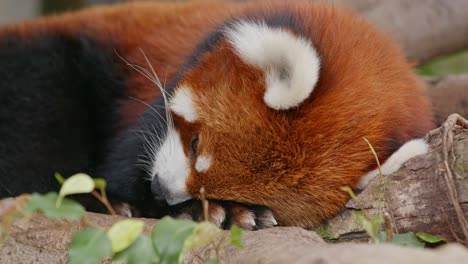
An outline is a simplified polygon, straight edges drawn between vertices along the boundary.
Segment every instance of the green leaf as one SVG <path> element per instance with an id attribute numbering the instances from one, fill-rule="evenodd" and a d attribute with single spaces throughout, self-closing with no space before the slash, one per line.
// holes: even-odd
<path id="1" fill-rule="evenodd" d="M 130 246 L 141 233 L 143 232 L 144 222 L 140 220 L 130 219 L 125 219 L 127 220 L 120 221 L 114 224 L 107 232 L 112 244 L 112 250 L 115 254 L 115 252 L 119 252 Z"/>
<path id="2" fill-rule="evenodd" d="M 384 243 L 387 242 L 387 235 L 385 231 L 380 231 L 377 235 L 377 241 L 380 242 Z"/>
<path id="3" fill-rule="evenodd" d="M 183 249 L 185 241 L 192 233 L 197 223 L 189 220 L 182 220 L 174 219 L 170 217 L 166 216 L 159 221 L 155 226 L 151 235 L 153 245 L 156 249 L 157 253 L 160 258 L 160 264 L 173 263 L 179 263 L 179 260 L 183 257 L 181 253 Z"/>
<path id="4" fill-rule="evenodd" d="M 65 181 L 64 177 L 59 173 L 57 171 L 54 175 L 56 180 L 62 185 Z"/>
<path id="5" fill-rule="evenodd" d="M 50 192 L 44 195 L 36 193 L 32 194 L 26 208 L 26 212 L 32 213 L 38 211 L 44 213 L 47 217 L 52 218 L 62 218 L 74 220 L 77 220 L 82 217 L 85 213 L 85 209 L 78 203 L 74 201 L 67 199 L 63 199 L 61 206 L 58 209 L 56 206 L 56 201 L 58 197 L 57 193 L 53 192 Z"/>
<path id="6" fill-rule="evenodd" d="M 243 243 L 241 240 L 244 230 L 235 225 L 232 225 L 230 231 L 230 240 L 229 238 L 230 243 L 238 248 L 243 249 L 244 247 Z"/>
<path id="7" fill-rule="evenodd" d="M 96 228 L 91 228 L 79 232 L 74 234 L 71 242 L 69 248 L 68 255 L 69 259 L 69 264 L 95 264 L 104 257 L 112 255 L 112 251 L 111 242 L 104 231 Z"/>
<path id="8" fill-rule="evenodd" d="M 347 192 L 350 197 L 354 200 L 355 200 L 356 202 L 357 198 L 355 194 L 352 189 L 348 186 L 344 186 L 340 187 L 341 190 Z"/>
<path id="9" fill-rule="evenodd" d="M 204 264 L 218 264 L 218 260 L 216 259 L 209 259 L 211 260 L 207 260 Z"/>
<path id="10" fill-rule="evenodd" d="M 144 235 L 140 235 L 131 246 L 122 251 L 115 254 L 113 260 L 121 261 L 130 264 L 146 264 L 159 263 L 159 259 L 152 245 L 152 242 L 149 236 Z"/>
<path id="11" fill-rule="evenodd" d="M 93 180 L 89 175 L 81 173 L 78 173 L 66 179 L 64 183 L 63 183 L 59 193 L 59 198 L 57 199 L 56 206 L 59 207 L 62 200 L 66 195 L 75 194 L 85 193 L 89 193 L 93 191 L 95 186 Z"/>
<path id="12" fill-rule="evenodd" d="M 187 252 L 196 248 L 202 247 L 210 243 L 222 232 L 220 228 L 212 223 L 208 222 L 202 222 L 197 224 L 193 230 L 192 234 L 185 240 L 183 252 Z"/>
<path id="13" fill-rule="evenodd" d="M 385 220 L 381 217 L 374 217 L 374 218 L 369 220 L 369 219 L 364 216 L 364 215 L 357 211 L 353 211 L 358 220 L 361 222 L 362 226 L 370 238 L 376 243 L 380 242 L 384 242 L 385 240 L 381 241 L 381 238 L 378 233 L 382 224 Z"/>
<path id="14" fill-rule="evenodd" d="M 445 244 L 447 241 L 447 239 L 443 237 L 437 235 L 433 235 L 422 232 L 418 232 L 414 235 L 420 239 L 427 243 L 433 244 L 438 243 L 444 242 Z"/>
<path id="15" fill-rule="evenodd" d="M 103 192 L 104 194 L 105 190 L 107 184 L 105 180 L 101 178 L 93 178 L 94 183 L 95 187 L 95 188 L 99 189 L 102 194 Z"/>
<path id="16" fill-rule="evenodd" d="M 412 232 L 408 232 L 406 233 L 394 234 L 391 243 L 397 245 L 403 246 L 406 247 L 413 247 L 424 248 L 425 244 L 417 239 L 417 236 Z"/>

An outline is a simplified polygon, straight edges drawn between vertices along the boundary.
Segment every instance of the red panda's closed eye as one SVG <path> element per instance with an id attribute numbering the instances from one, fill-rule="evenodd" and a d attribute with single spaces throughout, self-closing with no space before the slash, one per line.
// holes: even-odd
<path id="1" fill-rule="evenodd" d="M 196 157 L 199 141 L 199 135 L 197 134 L 191 139 L 190 146 L 190 155 L 192 158 L 192 159 Z"/>

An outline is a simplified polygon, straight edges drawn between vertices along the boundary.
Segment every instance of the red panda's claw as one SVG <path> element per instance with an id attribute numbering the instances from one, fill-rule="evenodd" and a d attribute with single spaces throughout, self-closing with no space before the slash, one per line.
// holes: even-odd
<path id="1" fill-rule="evenodd" d="M 255 206 L 249 205 L 233 202 L 221 202 L 227 212 L 226 222 L 223 225 L 224 228 L 229 228 L 233 225 L 236 225 L 246 230 L 255 230 L 267 228 L 277 225 L 277 223 L 274 217 L 272 212 L 267 208 L 260 206 Z"/>
<path id="2" fill-rule="evenodd" d="M 226 220 L 226 210 L 221 205 L 214 203 L 210 203 L 208 209 L 208 217 L 210 222 L 211 222 L 219 227 L 223 227 L 223 224 Z"/>
<path id="3" fill-rule="evenodd" d="M 129 205 L 131 204 L 120 202 L 111 202 L 111 205 L 117 215 L 128 217 L 132 217 L 135 216 L 134 209 Z"/>
<path id="4" fill-rule="evenodd" d="M 278 224 L 274 216 L 272 211 L 266 208 L 262 208 L 264 209 L 259 213 L 257 213 L 257 220 L 258 224 L 256 224 L 261 226 L 261 228 L 267 228 L 277 226 Z"/>
<path id="5" fill-rule="evenodd" d="M 208 210 L 208 220 L 218 226 L 224 229 L 229 229 L 232 225 L 236 225 L 246 230 L 257 230 L 272 227 L 278 225 L 272 211 L 265 207 L 249 205 L 236 202 L 224 201 L 209 201 Z M 197 221 L 201 221 L 205 220 L 202 206 L 200 201 L 192 200 L 177 208 L 175 215 L 176 218 L 183 219 L 191 219 Z"/>

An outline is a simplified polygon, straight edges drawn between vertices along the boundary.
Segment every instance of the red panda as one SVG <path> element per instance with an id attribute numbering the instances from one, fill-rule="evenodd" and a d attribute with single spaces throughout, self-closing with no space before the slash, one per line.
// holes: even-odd
<path id="1" fill-rule="evenodd" d="M 142 209 L 143 217 L 168 212 L 160 204 L 168 205 L 167 210 L 193 218 L 200 214 L 197 201 L 203 195 L 212 202 L 209 217 L 219 225 L 237 223 L 246 228 L 258 228 L 277 224 L 310 227 L 337 213 L 349 198 L 339 187 L 364 187 L 375 174 L 376 162 L 363 137 L 367 138 L 377 152 L 385 173 L 393 172 L 407 159 L 427 151 L 427 144 L 419 138 L 433 127 L 430 104 L 422 84 L 395 43 L 387 36 L 351 11 L 303 1 L 238 3 L 221 1 L 197 1 L 186 3 L 135 3 L 97 8 L 0 27 L 0 97 L 4 102 L 0 107 L 0 139 L 4 145 L 0 150 L 1 197 L 23 192 L 46 191 L 57 187 L 49 177 L 58 169 L 64 173 L 85 172 L 107 179 L 109 195 L 116 200 L 126 202 Z"/>

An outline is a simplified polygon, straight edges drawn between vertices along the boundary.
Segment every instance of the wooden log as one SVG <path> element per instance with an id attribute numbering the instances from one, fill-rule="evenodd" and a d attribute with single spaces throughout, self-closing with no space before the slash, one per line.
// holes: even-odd
<path id="1" fill-rule="evenodd" d="M 390 244 L 384 245 L 352 244 L 346 243 L 338 245 L 324 243 L 322 239 L 314 233 L 297 227 L 277 227 L 256 231 L 246 232 L 242 240 L 245 247 L 241 249 L 229 246 L 222 250 L 220 255 L 222 263 L 356 263 L 357 258 L 362 263 L 419 263 L 432 264 L 441 263 L 464 264 L 468 258 L 468 250 L 456 244 L 451 244 L 436 250 L 426 250 L 398 247 Z M 0 263 L 5 264 L 30 263 L 40 264 L 61 263 L 67 263 L 67 248 L 73 232 L 84 228 L 83 222 L 73 222 L 53 220 L 37 215 L 28 222 L 18 221 L 14 224 L 10 239 L 0 248 Z M 195 251 L 186 256 L 184 263 L 202 263 L 215 255 L 210 246 L 209 246 Z M 122 218 L 118 217 L 88 213 L 86 218 L 96 225 L 106 228 Z M 149 232 L 156 221 L 145 219 L 145 232 Z M 110 259 L 104 259 L 99 263 L 104 264 L 111 263 Z M 205 254 L 206 259 L 199 259 Z"/>

